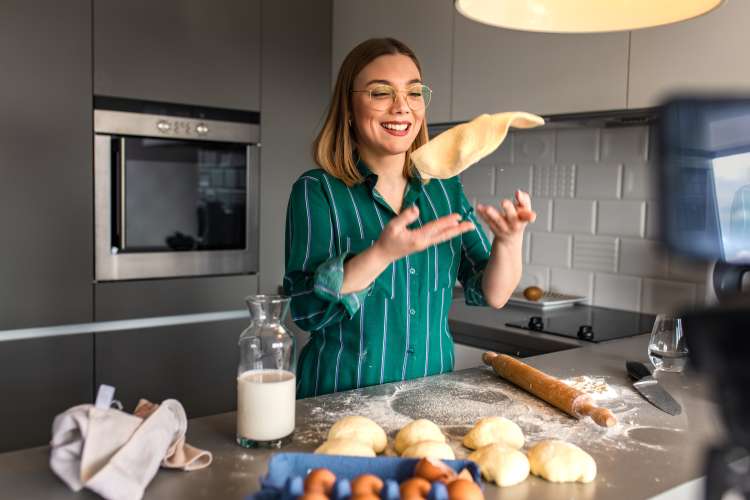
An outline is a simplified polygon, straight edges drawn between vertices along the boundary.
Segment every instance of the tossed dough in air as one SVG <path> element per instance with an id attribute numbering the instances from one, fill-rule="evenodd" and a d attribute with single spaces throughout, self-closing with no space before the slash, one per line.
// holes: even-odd
<path id="1" fill-rule="evenodd" d="M 433 178 L 445 179 L 455 176 L 494 151 L 500 146 L 506 137 L 510 127 L 529 129 L 545 124 L 543 117 L 524 112 L 505 112 L 490 115 L 483 114 L 466 123 L 458 125 L 442 133 L 411 153 L 411 158 L 424 179 Z"/>

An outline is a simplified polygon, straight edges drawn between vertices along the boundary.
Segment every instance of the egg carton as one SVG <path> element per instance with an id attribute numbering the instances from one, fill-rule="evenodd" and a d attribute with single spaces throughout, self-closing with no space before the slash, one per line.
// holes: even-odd
<path id="1" fill-rule="evenodd" d="M 364 474 L 373 474 L 381 478 L 384 482 L 381 499 L 388 500 L 399 500 L 399 484 L 413 476 L 416 465 L 419 459 L 394 457 L 358 457 L 323 455 L 307 453 L 277 453 L 269 460 L 268 473 L 260 479 L 261 490 L 247 497 L 246 500 L 291 500 L 303 495 L 304 479 L 311 470 L 325 467 L 335 474 L 337 479 L 334 484 L 331 500 L 347 500 L 351 493 L 351 481 L 358 476 Z M 477 484 L 482 485 L 480 472 L 476 463 L 468 460 L 441 460 L 457 472 L 467 468 Z M 444 483 L 434 482 L 427 500 L 448 500 L 448 494 Z"/>

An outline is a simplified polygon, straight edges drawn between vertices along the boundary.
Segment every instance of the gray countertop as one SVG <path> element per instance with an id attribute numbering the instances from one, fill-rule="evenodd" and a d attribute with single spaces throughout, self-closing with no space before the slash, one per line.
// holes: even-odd
<path id="1" fill-rule="evenodd" d="M 629 499 L 653 496 L 701 476 L 705 445 L 719 438 L 721 433 L 715 405 L 706 397 L 704 384 L 689 374 L 659 373 L 658 378 L 684 407 L 681 416 L 672 417 L 647 404 L 630 387 L 624 367 L 625 361 L 630 359 L 645 360 L 648 337 L 642 335 L 526 359 L 528 363 L 560 378 L 587 376 L 604 378 L 609 389 L 599 403 L 612 409 L 618 418 L 618 425 L 607 430 L 597 427 L 591 420 L 576 421 L 499 379 L 488 367 L 482 367 L 406 382 L 389 384 L 302 400 L 297 402 L 297 429 L 293 442 L 281 451 L 311 451 L 319 444 L 334 421 L 347 414 L 363 414 L 379 422 L 392 438 L 396 431 L 412 418 L 427 417 L 442 426 L 459 458 L 469 453 L 460 446 L 460 438 L 479 417 L 498 414 L 506 416 L 519 423 L 530 443 L 545 438 L 562 438 L 578 444 L 595 458 L 599 471 L 595 481 L 588 484 L 553 484 L 535 477 L 502 491 L 502 498 L 598 498 Z M 258 489 L 258 477 L 265 472 L 270 451 L 245 450 L 234 444 L 235 414 L 229 413 L 190 420 L 187 440 L 195 446 L 212 450 L 215 462 L 207 469 L 190 473 L 161 470 L 147 489 L 145 499 L 241 498 Z M 44 447 L 0 454 L 0 484 L 4 498 L 95 498 L 91 493 L 73 494 L 55 477 L 48 467 L 49 450 Z M 501 498 L 501 490 L 489 484 L 485 490 L 488 498 Z"/>

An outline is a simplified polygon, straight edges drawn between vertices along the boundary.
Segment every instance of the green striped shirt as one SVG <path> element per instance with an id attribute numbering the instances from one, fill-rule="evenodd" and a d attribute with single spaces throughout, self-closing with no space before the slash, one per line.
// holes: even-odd
<path id="1" fill-rule="evenodd" d="M 291 299 L 291 316 L 298 326 L 311 333 L 310 340 L 299 355 L 297 394 L 299 398 L 448 372 L 453 369 L 453 342 L 447 320 L 456 278 L 463 284 L 467 305 L 486 305 L 480 282 L 490 254 L 490 243 L 477 221 L 458 178 L 431 181 L 424 185 L 419 178 L 410 179 L 404 194 L 403 207 L 415 204 L 421 215 L 410 227 L 415 228 L 443 216 L 456 212 L 475 223 L 475 230 L 395 261 L 367 288 L 358 292 L 341 294 L 345 259 L 368 248 L 378 239 L 385 224 L 397 215 L 375 188 L 377 177 L 360 161 L 358 166 L 366 180 L 352 188 L 320 169 L 307 171 L 294 183 L 287 210 L 284 291 Z"/>

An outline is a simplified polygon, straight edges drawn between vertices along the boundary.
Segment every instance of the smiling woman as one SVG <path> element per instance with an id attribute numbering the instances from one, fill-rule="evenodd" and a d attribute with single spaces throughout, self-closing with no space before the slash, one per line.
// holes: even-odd
<path id="1" fill-rule="evenodd" d="M 412 164 L 410 153 L 427 142 L 426 111 L 433 93 L 423 81 L 420 66 L 415 54 L 401 42 L 390 38 L 369 39 L 354 48 L 342 62 L 325 122 L 314 144 L 314 159 L 320 168 L 305 172 L 293 185 L 287 212 L 285 293 L 291 297 L 291 312 L 296 324 L 313 335 L 299 357 L 297 397 L 303 397 L 452 371 L 453 365 L 453 342 L 446 322 L 452 299 L 452 289 L 457 279 L 463 284 L 467 304 L 502 306 L 520 278 L 522 233 L 531 210 L 527 194 L 518 194 L 516 203 L 503 201 L 503 213 L 490 206 L 479 211 L 495 234 L 492 244 L 481 229 L 458 178 L 424 181 Z"/>

